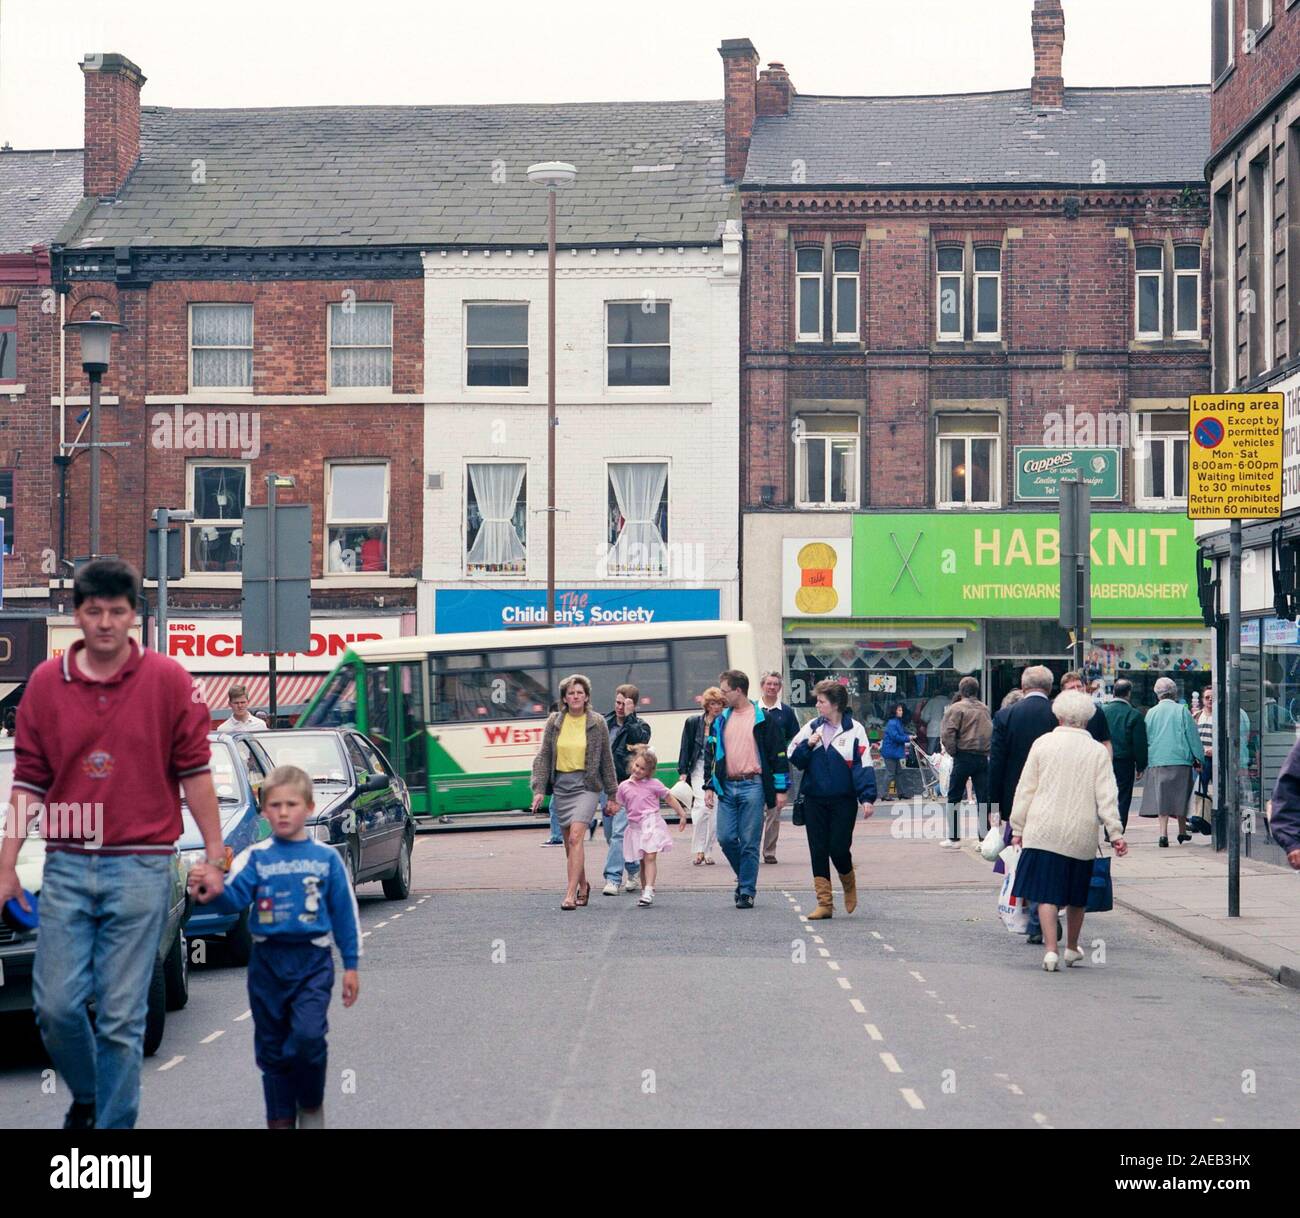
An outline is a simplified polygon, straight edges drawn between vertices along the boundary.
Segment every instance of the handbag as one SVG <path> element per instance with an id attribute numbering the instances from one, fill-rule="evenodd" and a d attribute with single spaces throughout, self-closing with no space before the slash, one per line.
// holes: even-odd
<path id="1" fill-rule="evenodd" d="M 1193 805 L 1197 810 L 1188 820 L 1189 827 L 1195 832 L 1207 835 L 1212 834 L 1212 803 L 1209 796 L 1198 792 L 1193 797 Z"/>
<path id="2" fill-rule="evenodd" d="M 1085 910 L 1087 913 L 1108 912 L 1113 909 L 1113 886 L 1111 872 L 1111 859 L 1107 857 L 1096 857 L 1093 862 L 1093 868 Z"/>
<path id="3" fill-rule="evenodd" d="M 791 821 L 794 826 L 804 826 L 806 822 L 805 815 L 805 798 L 802 791 L 796 798 L 792 807 Z"/>

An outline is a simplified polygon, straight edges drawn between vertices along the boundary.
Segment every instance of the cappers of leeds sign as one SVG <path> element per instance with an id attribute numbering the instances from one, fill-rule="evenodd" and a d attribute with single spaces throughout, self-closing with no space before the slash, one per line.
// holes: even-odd
<path id="1" fill-rule="evenodd" d="M 858 617 L 944 618 L 949 617 L 1055 618 L 1059 611 L 1059 521 L 1052 513 L 935 513 L 860 515 L 854 519 L 853 572 L 853 616 Z M 1199 616 L 1195 577 L 1196 548 L 1191 522 L 1177 514 L 1098 511 L 1092 517 L 1091 544 L 1093 614 L 1098 619 L 1192 618 Z"/>
<path id="2" fill-rule="evenodd" d="M 1068 448 L 1016 447 L 1014 451 L 1015 463 L 1015 496 L 1018 501 L 1054 501 L 1060 498 L 1059 484 L 1064 479 L 1080 480 L 1087 484 L 1092 502 L 1117 502 L 1121 500 L 1120 450 L 1116 448 Z"/>

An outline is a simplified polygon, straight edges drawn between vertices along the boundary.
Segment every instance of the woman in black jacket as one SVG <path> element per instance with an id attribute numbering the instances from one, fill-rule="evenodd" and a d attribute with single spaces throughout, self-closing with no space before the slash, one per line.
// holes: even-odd
<path id="1" fill-rule="evenodd" d="M 712 853 L 717 838 L 713 804 L 714 794 L 709 784 L 713 766 L 713 747 L 709 732 L 714 719 L 725 707 L 726 703 L 720 688 L 710 686 L 701 696 L 703 713 L 688 718 L 683 728 L 679 753 L 678 769 L 679 779 L 688 782 L 692 789 L 691 815 L 693 826 L 694 865 L 715 865 Z"/>
<path id="2" fill-rule="evenodd" d="M 789 745 L 790 764 L 805 772 L 800 788 L 818 907 L 808 915 L 810 921 L 833 917 L 833 895 L 829 865 L 833 861 L 841 879 L 846 912 L 853 913 L 857 903 L 855 871 L 850 851 L 857 812 L 861 810 L 865 819 L 873 814 L 877 791 L 869 738 L 863 725 L 853 719 L 848 709 L 847 690 L 837 682 L 828 679 L 815 685 L 817 716 L 804 726 Z"/>

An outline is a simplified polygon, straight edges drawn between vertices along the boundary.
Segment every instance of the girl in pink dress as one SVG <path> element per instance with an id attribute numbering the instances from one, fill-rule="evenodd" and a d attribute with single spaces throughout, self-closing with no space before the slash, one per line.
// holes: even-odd
<path id="1" fill-rule="evenodd" d="M 679 817 L 679 832 L 686 832 L 687 818 L 683 807 L 654 776 L 658 756 L 646 745 L 634 745 L 629 750 L 634 756 L 630 769 L 630 777 L 618 786 L 613 813 L 621 807 L 627 810 L 628 820 L 623 843 L 624 859 L 642 861 L 643 888 L 637 905 L 645 907 L 653 903 L 658 853 L 672 849 L 671 836 L 665 820 L 659 811 L 661 800 L 666 800 Z"/>

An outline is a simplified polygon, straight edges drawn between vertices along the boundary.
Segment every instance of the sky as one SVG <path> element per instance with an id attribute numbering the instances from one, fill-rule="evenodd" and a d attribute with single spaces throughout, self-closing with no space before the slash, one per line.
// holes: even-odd
<path id="1" fill-rule="evenodd" d="M 663 0 L 626 6 L 606 0 L 491 0 L 474 4 L 440 0 L 69 0 L 0 0 L 0 140 L 18 148 L 81 147 L 84 87 L 77 66 L 86 52 L 120 52 L 136 63 L 146 76 L 144 104 L 191 107 L 359 104 L 453 104 L 721 98 L 723 65 L 716 51 L 722 38 L 749 37 L 764 62 L 784 62 L 799 93 L 884 95 L 1024 88 L 1031 77 L 1030 0 L 840 0 L 831 5 L 796 4 L 788 0 Z M 1066 46 L 1063 72 L 1067 85 L 1195 84 L 1208 78 L 1211 0 L 1065 0 Z"/>

